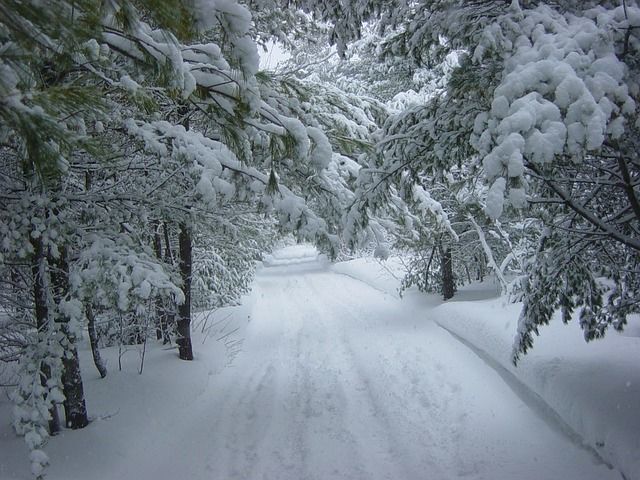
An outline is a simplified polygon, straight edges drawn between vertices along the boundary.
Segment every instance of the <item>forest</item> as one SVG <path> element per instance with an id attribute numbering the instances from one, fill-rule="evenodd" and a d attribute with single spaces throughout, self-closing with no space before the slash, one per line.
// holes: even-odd
<path id="1" fill-rule="evenodd" d="M 1 0 L 0 5 L 0 394 L 12 404 L 12 418 L 1 418 L 24 441 L 33 478 L 45 478 L 50 461 L 46 449 L 60 432 L 96 427 L 85 394 L 79 350 L 89 352 L 101 378 L 110 375 L 100 351 L 142 350 L 141 374 L 155 356 L 144 362 L 145 348 L 164 348 L 175 356 L 174 362 L 195 360 L 194 319 L 201 312 L 237 306 L 252 289 L 261 260 L 287 243 L 312 243 L 330 262 L 361 258 L 402 258 L 399 295 L 421 292 L 454 302 L 464 288 L 490 278 L 504 301 L 517 306 L 507 363 L 515 370 L 536 348 L 536 338 L 555 322 L 578 324 L 580 341 L 591 346 L 623 331 L 640 311 L 640 5 L 634 0 L 77 0 Z M 622 477 L 640 479 L 640 464 L 632 460 Z M 286 54 L 267 69 L 264 62 L 275 46 Z"/>

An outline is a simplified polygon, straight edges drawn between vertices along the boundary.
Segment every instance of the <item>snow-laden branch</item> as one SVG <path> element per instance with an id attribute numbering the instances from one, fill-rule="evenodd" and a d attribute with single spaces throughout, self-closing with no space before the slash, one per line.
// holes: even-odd
<path id="1" fill-rule="evenodd" d="M 503 291 L 507 289 L 508 283 L 504 276 L 503 269 L 508 263 L 503 262 L 501 266 L 498 266 L 497 262 L 496 262 L 491 249 L 487 242 L 483 231 L 479 224 L 475 220 L 472 215 L 468 215 L 467 218 L 476 231 L 480 242 L 487 258 L 488 265 L 494 272 L 501 284 Z"/>

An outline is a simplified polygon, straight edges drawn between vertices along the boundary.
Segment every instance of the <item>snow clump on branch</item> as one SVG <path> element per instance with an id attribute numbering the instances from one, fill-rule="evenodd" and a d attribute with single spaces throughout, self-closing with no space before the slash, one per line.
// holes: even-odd
<path id="1" fill-rule="evenodd" d="M 587 11 L 584 16 L 563 15 L 546 6 L 540 6 L 534 10 L 518 11 L 515 15 L 524 15 L 517 24 L 509 14 L 484 31 L 482 40 L 474 53 L 474 59 L 479 62 L 490 49 L 500 46 L 508 52 L 504 60 L 505 74 L 495 90 L 491 110 L 477 115 L 472 143 L 482 156 L 486 177 L 494 183 L 489 192 L 491 199 L 485 212 L 493 218 L 498 218 L 503 210 L 504 197 L 511 186 L 522 189 L 526 164 L 545 165 L 564 154 L 580 161 L 589 151 L 600 149 L 608 138 L 616 141 L 625 131 L 626 116 L 635 113 L 636 105 L 630 94 L 630 88 L 637 89 L 636 83 L 627 78 L 627 67 L 616 54 L 614 30 L 640 20 L 640 9 L 629 7 L 626 21 L 622 7 L 609 11 L 599 8 Z M 522 191 L 510 196 L 517 207 L 523 206 Z M 498 177 L 505 179 L 499 186 L 496 182 Z"/>

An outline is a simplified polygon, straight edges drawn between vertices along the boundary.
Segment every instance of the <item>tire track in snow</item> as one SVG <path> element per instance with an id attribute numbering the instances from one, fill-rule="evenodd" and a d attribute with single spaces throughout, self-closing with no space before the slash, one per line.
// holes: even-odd
<path id="1" fill-rule="evenodd" d="M 270 363 L 262 372 L 257 383 L 253 380 L 257 375 L 252 376 L 247 385 L 240 390 L 242 394 L 233 408 L 230 414 L 235 420 L 235 427 L 226 434 L 231 441 L 228 445 L 230 472 L 231 478 L 251 478 L 259 462 L 260 453 L 259 449 L 268 433 L 273 416 L 271 412 L 274 407 L 274 397 L 273 384 L 275 376 L 275 367 Z"/>
<path id="2" fill-rule="evenodd" d="M 345 410 L 348 396 L 342 377 L 344 366 L 340 359 L 340 352 L 328 347 L 332 344 L 331 333 L 326 324 L 324 308 L 316 300 L 315 295 L 309 295 L 309 290 L 302 287 L 292 299 L 295 306 L 294 311 L 303 312 L 303 325 L 298 340 L 298 373 L 301 379 L 300 390 L 301 399 L 298 412 L 305 427 L 303 442 L 309 455 L 306 467 L 309 478 L 330 478 L 369 479 L 373 475 L 365 469 L 366 462 L 358 447 L 357 440 L 346 426 Z M 333 466 L 326 465 L 326 458 L 332 458 Z M 302 279 L 305 287 L 308 279 L 306 275 Z"/>
<path id="3" fill-rule="evenodd" d="M 246 333 L 248 340 L 245 351 L 234 369 L 240 372 L 236 377 L 232 375 L 228 389 L 221 397 L 223 403 L 216 417 L 223 430 L 215 434 L 224 440 L 222 444 L 224 455 L 219 452 L 212 452 L 217 458 L 215 468 L 219 478 L 239 479 L 270 478 L 301 480 L 297 468 L 305 454 L 287 440 L 286 430 L 288 419 L 286 408 L 286 399 L 281 399 L 282 393 L 291 389 L 287 375 L 288 370 L 284 368 L 283 353 L 294 351 L 295 330 L 283 330 L 278 318 L 289 314 L 289 305 L 281 289 L 276 289 L 266 281 L 259 289 L 263 297 L 257 299 L 252 320 Z M 251 372 L 246 380 L 242 382 L 245 372 Z M 280 313 L 275 318 L 271 313 Z"/>
<path id="4" fill-rule="evenodd" d="M 315 480 L 446 480 L 454 478 L 492 478 L 488 473 L 498 471 L 506 478 L 517 478 L 519 456 L 515 462 L 503 461 L 516 437 L 499 437 L 513 432 L 503 427 L 511 421 L 502 421 L 497 439 L 485 438 L 492 419 L 478 422 L 478 415 L 488 415 L 486 393 L 480 403 L 475 402 L 479 382 L 463 385 L 468 378 L 467 367 L 483 379 L 489 371 L 485 365 L 468 358 L 471 354 L 429 321 L 421 326 L 418 342 L 404 319 L 396 316 L 408 313 L 397 301 L 374 295 L 361 282 L 318 270 L 290 276 L 280 274 L 257 280 L 258 292 L 264 296 L 255 305 L 243 362 L 236 367 L 250 375 L 239 374 L 239 384 L 228 384 L 232 388 L 219 419 L 225 426 L 221 434 L 228 437 L 216 479 Z M 248 421 L 264 414 L 270 420 L 260 419 L 255 425 Z M 527 413 L 510 406 L 510 414 Z M 529 442 L 541 453 L 545 451 L 536 442 Z M 570 478 L 543 475 L 537 478 Z M 492 462 L 504 462 L 497 470 Z M 527 420 L 516 425 L 530 425 Z"/>
<path id="5" fill-rule="evenodd" d="M 306 425 L 299 421 L 297 413 L 300 408 L 300 385 L 305 381 L 298 361 L 302 352 L 301 339 L 302 324 L 295 314 L 295 306 L 291 301 L 291 292 L 298 287 L 298 279 L 293 277 L 282 278 L 276 275 L 261 285 L 260 291 L 262 295 L 261 300 L 256 305 L 254 316 L 256 331 L 252 333 L 261 344 L 264 337 L 263 326 L 260 322 L 275 322 L 278 328 L 274 335 L 274 341 L 269 352 L 263 352 L 263 356 L 271 356 L 272 360 L 278 367 L 278 384 L 274 387 L 278 391 L 280 403 L 274 411 L 273 429 L 269 434 L 265 454 L 267 458 L 262 478 L 305 480 L 309 478 L 305 469 L 308 453 L 303 440 L 305 435 Z M 252 360 L 259 363 L 263 359 L 259 357 Z M 289 322 L 282 321 L 289 318 Z"/>
<path id="6" fill-rule="evenodd" d="M 442 368 L 436 369 L 436 376 L 425 376 L 423 372 L 410 371 L 411 362 L 404 360 L 398 349 L 393 360 L 379 352 L 374 357 L 369 353 L 357 353 L 352 336 L 347 335 L 346 324 L 340 333 L 341 344 L 350 357 L 367 399 L 373 410 L 373 418 L 386 435 L 393 460 L 404 473 L 396 478 L 421 479 L 429 471 L 429 478 L 445 479 L 450 477 L 451 467 L 451 451 L 457 450 L 455 443 L 456 422 L 449 418 L 459 387 L 448 382 Z M 327 304 L 334 318 L 348 319 L 356 329 L 363 324 L 363 320 L 377 314 L 370 304 L 371 312 L 365 312 L 357 306 L 351 291 L 343 288 L 334 292 Z M 405 373 L 409 378 L 410 388 L 399 378 L 398 373 Z M 320 296 L 325 289 L 319 289 L 313 284 L 309 286 Z M 360 289 L 364 284 L 356 281 L 351 285 Z M 413 449 L 401 449 L 409 444 Z M 354 308 L 358 308 L 357 314 L 352 312 Z M 427 392 L 433 394 L 428 399 Z M 373 365 L 372 359 L 378 360 Z"/>
<path id="7" fill-rule="evenodd" d="M 225 447 L 228 455 L 220 462 L 226 465 L 228 478 L 289 478 L 299 480 L 320 480 L 328 477 L 318 473 L 325 466 L 327 457 L 343 462 L 326 472 L 333 478 L 369 479 L 372 475 L 361 468 L 366 462 L 352 446 L 356 443 L 347 429 L 342 415 L 347 396 L 337 379 L 336 368 L 326 350 L 326 336 L 322 328 L 315 321 L 322 313 L 304 294 L 297 279 L 283 277 L 277 280 L 273 277 L 261 288 L 262 298 L 257 302 L 251 331 L 246 332 L 262 343 L 265 337 L 270 341 L 267 349 L 264 345 L 247 346 L 251 354 L 236 367 L 253 372 L 245 384 L 235 385 L 224 415 L 236 419 L 241 419 L 233 428 L 229 428 L 221 434 L 228 438 Z M 267 360 L 265 365 L 260 365 L 260 360 Z M 272 398 L 281 401 L 277 405 Z M 275 321 L 280 328 L 274 328 Z M 272 341 L 277 335 L 278 341 Z"/>
<path id="8" fill-rule="evenodd" d="M 419 355 L 415 356 L 416 361 L 412 362 L 404 344 L 402 349 L 397 349 L 396 354 L 391 357 L 387 356 L 378 363 L 394 361 L 400 364 L 402 373 L 408 373 L 412 379 L 418 378 L 416 374 L 435 374 L 441 378 L 427 390 L 436 393 L 435 398 L 440 407 L 434 410 L 433 405 L 429 408 L 419 408 L 411 409 L 406 402 L 413 396 L 398 392 L 394 389 L 397 402 L 405 402 L 408 410 L 412 410 L 414 415 L 424 418 L 424 412 L 430 412 L 431 423 L 426 424 L 433 428 L 434 419 L 441 427 L 432 438 L 436 441 L 425 453 L 430 454 L 435 450 L 440 452 L 434 456 L 435 461 L 446 460 L 449 456 L 450 468 L 445 468 L 443 475 L 434 478 L 451 478 L 453 472 L 457 473 L 456 477 L 483 475 L 483 471 L 494 468 L 490 463 L 491 456 L 508 453 L 512 448 L 509 439 L 488 443 L 489 448 L 485 448 L 485 455 L 478 456 L 479 451 L 470 448 L 469 438 L 478 434 L 471 429 L 479 427 L 477 413 L 488 413 L 482 404 L 474 402 L 474 395 L 481 392 L 470 390 L 465 392 L 462 383 L 467 375 L 459 367 L 465 363 L 459 363 L 458 358 L 462 359 L 465 355 L 458 355 L 462 346 L 458 347 L 442 335 L 449 337 L 431 322 L 426 321 L 421 327 L 423 333 L 429 331 L 441 344 L 432 344 L 436 352 L 447 353 L 449 357 L 454 353 L 457 365 L 453 370 L 448 366 L 438 365 L 437 357 L 430 354 L 426 348 L 419 350 Z M 365 305 L 360 302 L 354 301 L 354 296 L 345 288 L 333 290 L 332 301 L 342 303 L 341 310 L 351 312 L 355 307 L 357 314 L 351 314 L 352 321 L 357 322 L 361 318 L 367 318 L 375 314 L 375 309 L 370 305 Z M 540 418 L 539 414 L 533 406 L 517 392 L 513 392 L 513 386 L 507 381 L 500 390 L 510 389 L 522 402 L 524 416 L 523 425 L 532 423 L 530 417 Z M 381 379 L 376 385 L 399 385 L 403 384 L 393 377 L 400 369 L 392 367 L 390 370 L 380 369 L 385 379 Z M 469 364 L 473 369 L 487 377 L 498 377 L 491 365 L 484 365 L 486 361 L 482 359 L 483 368 L 479 368 L 479 364 Z M 543 420 L 550 432 L 558 433 L 559 427 L 548 416 Z M 371 369 L 371 356 L 360 351 L 363 359 L 370 361 L 360 363 Z M 438 368 L 425 369 L 415 368 L 417 365 L 430 363 Z M 465 409 L 477 414 L 475 418 L 470 418 Z M 579 449 L 585 448 L 569 439 Z M 444 441 L 445 447 L 438 445 L 438 441 Z M 492 372 L 489 376 L 487 372 L 481 373 L 488 368 Z M 441 387 L 440 396 L 434 387 Z M 507 460 L 504 469 L 511 468 Z M 396 338 L 401 346 L 403 338 Z M 503 376 L 499 375 L 503 383 L 507 380 Z M 456 401 L 465 396 L 465 402 Z M 595 464 L 603 464 L 597 458 Z M 536 445 L 542 454 L 543 449 Z M 497 395 L 495 400 L 502 401 Z M 554 444 L 563 444 L 554 440 Z M 431 413 L 438 413 L 434 418 Z M 407 310 L 401 310 L 405 315 Z M 477 437 L 483 442 L 483 437 Z M 447 422 L 451 428 L 447 429 Z M 597 472 L 588 472 L 592 475 Z M 451 380 L 458 378 L 457 382 Z M 382 359 L 383 355 L 377 354 Z M 364 286 L 363 282 L 357 282 Z M 535 441 L 529 443 L 535 445 Z"/>
<path id="9" fill-rule="evenodd" d="M 189 478 L 200 480 L 445 480 L 464 477 L 471 480 L 492 479 L 555 480 L 560 478 L 611 479 L 606 472 L 585 465 L 591 458 L 556 435 L 546 435 L 525 404 L 520 404 L 496 374 L 464 347 L 430 322 L 423 319 L 415 331 L 414 312 L 398 302 L 374 293 L 361 282 L 327 272 L 306 270 L 303 274 L 257 277 L 252 319 L 246 329 L 244 349 L 234 366 L 211 378 L 210 388 L 193 403 L 192 412 L 181 417 L 184 421 L 166 423 L 172 426 L 162 453 L 141 461 L 153 460 L 153 474 L 143 478 Z"/>

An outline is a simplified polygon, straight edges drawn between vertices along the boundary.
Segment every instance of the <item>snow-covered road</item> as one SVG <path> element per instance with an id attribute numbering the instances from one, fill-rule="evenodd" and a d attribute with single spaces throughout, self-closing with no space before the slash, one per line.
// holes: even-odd
<path id="1" fill-rule="evenodd" d="M 590 450 L 578 444 L 535 399 L 508 382 L 473 351 L 429 319 L 424 305 L 390 296 L 358 280 L 331 271 L 322 260 L 312 259 L 296 248 L 267 259 L 245 305 L 219 314 L 236 322 L 222 328 L 245 340 L 241 352 L 226 369 L 221 345 L 206 328 L 195 329 L 196 361 L 176 362 L 175 353 L 154 345 L 148 353 L 144 376 L 137 375 L 139 356 L 127 353 L 122 373 L 117 371 L 117 349 L 104 350 L 112 371 L 105 381 L 98 378 L 87 350 L 82 352 L 89 407 L 98 418 L 83 431 L 66 431 L 47 446 L 52 462 L 48 479 L 55 480 L 176 480 L 446 480 L 450 479 L 523 480 L 620 480 L 620 474 L 602 464 Z M 0 449 L 13 454 L 0 456 L 0 479 L 29 479 L 24 445 L 4 425 L 0 431 Z"/>
<path id="2" fill-rule="evenodd" d="M 543 414 L 533 410 L 484 362 L 445 331 L 425 321 L 399 301 L 356 280 L 327 271 L 307 260 L 299 264 L 284 261 L 278 266 L 264 269 L 257 278 L 254 294 L 256 299 L 247 332 L 244 351 L 217 397 L 220 402 L 187 427 L 196 439 L 204 436 L 197 429 L 210 429 L 209 441 L 193 445 L 185 456 L 159 465 L 157 478 L 204 478 L 198 465 L 206 457 L 209 479 L 354 479 L 433 480 L 457 478 L 539 480 L 620 478 L 618 474 L 597 462 L 593 455 L 573 442 Z"/>

